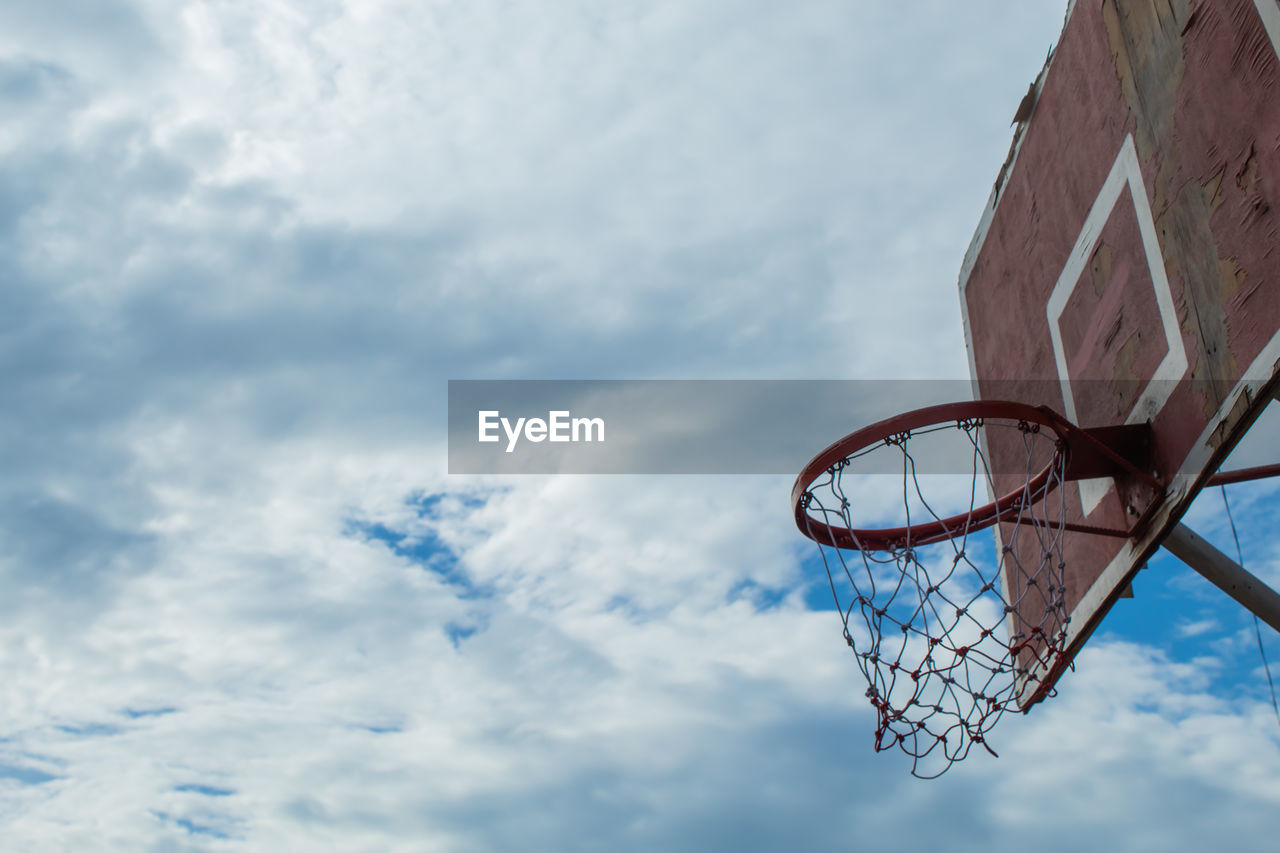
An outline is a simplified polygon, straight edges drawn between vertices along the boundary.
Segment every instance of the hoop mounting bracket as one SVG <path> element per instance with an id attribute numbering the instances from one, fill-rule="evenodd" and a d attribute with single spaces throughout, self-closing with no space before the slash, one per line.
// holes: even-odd
<path id="1" fill-rule="evenodd" d="M 1122 476 L 1126 474 L 1148 473 L 1151 467 L 1152 431 L 1150 424 L 1145 422 L 1092 428 L 1078 428 L 1079 440 L 1068 440 L 1071 449 L 1063 479 L 1069 480 Z M 1160 485 L 1153 476 L 1151 485 Z"/>

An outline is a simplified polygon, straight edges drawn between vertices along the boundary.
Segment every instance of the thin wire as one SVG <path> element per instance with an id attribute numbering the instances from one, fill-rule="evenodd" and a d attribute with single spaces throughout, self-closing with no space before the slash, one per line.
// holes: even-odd
<path id="1" fill-rule="evenodd" d="M 1277 723 L 1280 724 L 1280 707 L 1277 703 L 1276 691 L 1263 645 L 1258 617 L 1254 613 L 1253 618 L 1257 643 L 1270 691 L 1270 696 L 1277 719 Z M 1242 568 L 1244 565 L 1242 551 L 1227 495 L 1225 486 L 1219 486 L 1226 511 L 1237 553 L 1237 561 Z"/>

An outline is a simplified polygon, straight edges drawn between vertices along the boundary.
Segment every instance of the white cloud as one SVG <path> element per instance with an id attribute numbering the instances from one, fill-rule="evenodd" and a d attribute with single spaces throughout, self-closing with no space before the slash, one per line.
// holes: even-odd
<path id="1" fill-rule="evenodd" d="M 1212 631 L 1218 628 L 1218 623 L 1216 619 L 1212 618 L 1196 620 L 1189 621 L 1185 620 L 1177 624 L 1177 630 L 1180 635 L 1184 637 L 1193 637 L 1202 635 Z"/>
<path id="2" fill-rule="evenodd" d="M 1091 839 L 1113 837 L 1124 849 L 1184 849 L 1207 840 L 1228 825 L 1246 849 L 1261 849 L 1261 836 L 1248 840 L 1259 829 L 1261 816 L 1274 808 L 1280 792 L 1275 770 L 1280 757 L 1280 737 L 1270 708 L 1260 702 L 1216 696 L 1207 691 L 1209 678 L 1202 663 L 1175 663 L 1154 650 L 1115 641 L 1094 644 L 1081 655 L 1075 672 L 1064 680 L 1058 697 L 1033 710 L 997 769 L 1003 776 L 990 802 L 995 819 L 1006 826 L 1033 825 L 1065 850 Z M 1192 799 L 1212 808 L 1210 812 L 1172 816 Z"/>

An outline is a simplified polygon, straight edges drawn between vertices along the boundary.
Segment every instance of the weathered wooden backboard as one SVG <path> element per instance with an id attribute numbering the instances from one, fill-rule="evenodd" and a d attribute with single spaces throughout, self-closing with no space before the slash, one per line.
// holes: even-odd
<path id="1" fill-rule="evenodd" d="M 1148 422 L 1152 425 L 1151 469 L 1165 485 L 1164 500 L 1130 539 L 1070 532 L 1066 546 L 1070 654 L 1074 654 L 1269 399 L 1280 373 L 1280 88 L 1280 6 L 1273 0 L 1088 0 L 1071 4 L 1060 40 L 1037 81 L 1030 118 L 1022 122 L 963 267 L 959 284 L 975 396 L 985 399 L 1011 399 L 1054 408 L 1082 427 Z M 1070 522 L 1123 529 L 1134 521 L 1130 501 L 1111 479 L 1068 483 Z"/>

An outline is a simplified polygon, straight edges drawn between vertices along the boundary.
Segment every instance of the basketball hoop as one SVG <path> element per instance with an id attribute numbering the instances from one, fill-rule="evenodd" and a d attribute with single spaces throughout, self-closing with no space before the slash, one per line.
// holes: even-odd
<path id="1" fill-rule="evenodd" d="M 934 779 L 978 744 L 992 752 L 986 735 L 1008 708 L 1027 707 L 1049 693 L 1053 679 L 1066 664 L 1067 623 L 1062 538 L 1068 526 L 1063 484 L 1068 478 L 1069 450 L 1079 431 L 1049 410 L 1011 402 L 981 401 L 943 405 L 899 415 L 858 431 L 828 447 L 804 468 L 791 494 L 797 527 L 819 545 L 846 639 L 868 684 L 866 695 L 877 712 L 876 751 L 897 747 L 912 757 L 912 775 Z M 896 502 L 906 512 L 906 524 L 880 528 L 855 526 L 854 515 L 868 516 L 866 507 L 855 507 L 848 479 L 876 453 L 897 459 L 902 486 Z M 968 452 L 967 507 L 955 514 L 926 498 L 917 465 L 921 445 L 942 440 Z M 1000 442 L 1007 460 L 1009 447 L 1021 445 L 1022 471 L 993 470 L 986 455 L 991 442 Z M 970 535 L 999 524 L 998 549 Z M 978 494 L 1003 496 L 978 506 Z"/>
<path id="2" fill-rule="evenodd" d="M 878 717 L 876 748 L 907 751 L 916 775 L 938 775 L 986 739 L 992 725 L 1010 706 L 1024 711 L 1044 697 L 1153 553 L 1163 545 L 1259 616 L 1280 627 L 1280 595 L 1183 529 L 1180 520 L 1206 485 L 1279 474 L 1280 466 L 1215 473 L 1280 389 L 1280 287 L 1280 253 L 1274 250 L 1280 146 L 1255 144 L 1280 136 L 1280 102 L 1271 96 L 1280 72 L 1280 18 L 1273 0 L 1225 0 L 1114 15 L 1108 4 L 1071 3 L 1057 44 L 1030 90 L 1017 133 L 959 273 L 960 304 L 972 389 L 983 401 L 937 407 L 884 420 L 829 447 L 804 469 L 791 496 L 796 524 L 820 546 L 834 596 Z M 969 465 L 967 494 L 921 475 L 944 470 L 919 449 L 949 439 Z M 1175 204 L 1190 176 L 1221 175 L 1211 204 Z M 887 482 L 875 462 L 887 457 L 898 465 L 894 496 L 870 494 Z M 1144 45 L 1145 73 L 1134 75 L 1120 44 Z M 1057 411 L 1010 403 L 1004 400 L 1045 402 Z M 1240 62 L 1241 45 L 1251 46 L 1250 62 Z"/>

